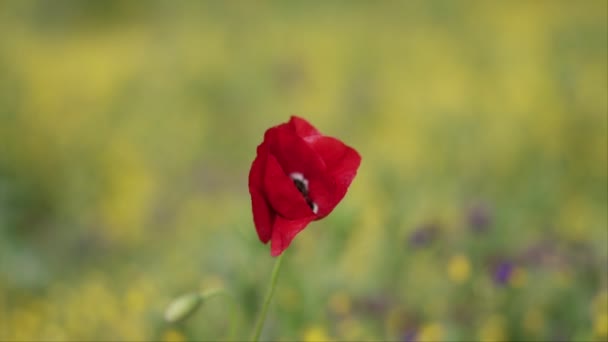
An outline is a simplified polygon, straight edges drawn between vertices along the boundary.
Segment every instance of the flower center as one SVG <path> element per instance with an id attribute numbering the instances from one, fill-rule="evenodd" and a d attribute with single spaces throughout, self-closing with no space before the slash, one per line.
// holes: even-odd
<path id="1" fill-rule="evenodd" d="M 303 175 L 303 174 L 298 172 L 294 172 L 289 175 L 297 189 L 302 195 L 305 198 L 306 202 L 313 212 L 314 214 L 318 214 L 318 205 L 309 197 L 308 181 Z"/>

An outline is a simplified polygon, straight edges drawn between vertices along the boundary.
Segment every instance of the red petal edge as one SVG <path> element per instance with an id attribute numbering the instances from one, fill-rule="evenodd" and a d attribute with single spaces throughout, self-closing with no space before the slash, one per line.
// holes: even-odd
<path id="1" fill-rule="evenodd" d="M 271 239 L 272 229 L 275 220 L 275 216 L 266 199 L 263 192 L 263 186 L 265 166 L 268 156 L 268 152 L 266 147 L 263 142 L 258 148 L 256 157 L 252 164 L 249 175 L 249 190 L 251 197 L 253 217 L 256 231 L 261 242 L 265 244 Z"/>
<path id="2" fill-rule="evenodd" d="M 321 157 L 300 137 L 292 130 L 288 124 L 283 124 L 267 130 L 264 137 L 264 141 L 268 146 L 269 153 L 275 156 L 284 173 L 288 175 L 293 172 L 297 172 L 301 173 L 309 180 L 325 176 L 325 166 Z"/>
<path id="3" fill-rule="evenodd" d="M 294 115 L 292 115 L 288 124 L 294 131 L 297 135 L 303 138 L 320 135 L 322 134 L 312 125 L 304 119 Z"/>
<path id="4" fill-rule="evenodd" d="M 287 220 L 278 216 L 274 224 L 271 243 L 271 256 L 275 257 L 280 255 L 284 250 L 288 248 L 295 236 L 307 226 L 311 221 L 313 217 L 308 217 L 296 220 Z"/>
<path id="5" fill-rule="evenodd" d="M 323 214 L 326 216 L 342 199 L 345 195 L 350 185 L 356 174 L 361 162 L 361 158 L 358 152 L 337 139 L 332 137 L 322 136 L 311 138 L 305 140 L 308 144 L 323 160 L 326 166 L 326 171 L 333 181 L 335 185 L 333 197 L 334 202 L 329 211 Z"/>

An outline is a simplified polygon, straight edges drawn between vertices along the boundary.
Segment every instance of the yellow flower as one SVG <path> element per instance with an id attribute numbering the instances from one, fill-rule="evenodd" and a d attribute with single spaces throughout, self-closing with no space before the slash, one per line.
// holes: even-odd
<path id="1" fill-rule="evenodd" d="M 303 340 L 307 342 L 315 342 L 330 341 L 330 339 L 327 334 L 324 328 L 323 328 L 319 326 L 312 326 L 307 329 L 304 333 Z"/>
<path id="2" fill-rule="evenodd" d="M 459 284 L 465 282 L 469 278 L 471 270 L 471 266 L 468 258 L 465 255 L 460 254 L 453 256 L 450 260 L 448 264 L 448 275 L 450 279 L 454 282 Z"/>
<path id="3" fill-rule="evenodd" d="M 171 329 L 164 332 L 163 336 L 162 341 L 167 342 L 182 342 L 186 340 L 185 336 L 180 332 L 174 329 Z"/>
<path id="4" fill-rule="evenodd" d="M 594 318 L 593 328 L 595 336 L 600 339 L 604 339 L 608 337 L 608 307 L 607 309 L 608 301 L 608 291 L 601 291 L 592 302 L 592 310 Z"/>
<path id="5" fill-rule="evenodd" d="M 595 318 L 594 325 L 594 332 L 596 336 L 600 338 L 604 338 L 608 337 L 608 312 L 598 314 Z"/>
<path id="6" fill-rule="evenodd" d="M 441 341 L 443 336 L 443 330 L 442 326 L 438 323 L 429 323 L 424 325 L 420 331 L 419 335 L 417 340 L 421 342 L 428 341 L 432 341 L 434 342 Z"/>

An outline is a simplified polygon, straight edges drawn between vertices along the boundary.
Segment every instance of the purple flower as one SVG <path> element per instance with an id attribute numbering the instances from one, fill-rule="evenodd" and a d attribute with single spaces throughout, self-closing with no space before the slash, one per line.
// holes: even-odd
<path id="1" fill-rule="evenodd" d="M 500 263 L 495 268 L 493 276 L 494 282 L 499 285 L 506 285 L 509 281 L 512 275 L 514 270 L 514 266 L 511 262 L 505 261 L 504 261 Z"/>
<path id="2" fill-rule="evenodd" d="M 433 242 L 438 234 L 439 228 L 438 224 L 432 223 L 424 224 L 411 233 L 408 240 L 410 246 L 415 247 L 421 247 L 426 246 Z"/>
<path id="3" fill-rule="evenodd" d="M 407 329 L 403 334 L 401 340 L 403 342 L 416 342 L 417 332 L 415 329 Z"/>

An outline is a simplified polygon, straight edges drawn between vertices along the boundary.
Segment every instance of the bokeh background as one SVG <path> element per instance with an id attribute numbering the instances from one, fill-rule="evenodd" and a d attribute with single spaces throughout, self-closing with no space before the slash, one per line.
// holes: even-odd
<path id="1" fill-rule="evenodd" d="M 363 164 L 345 199 L 327 219 L 311 224 L 288 249 L 263 338 L 275 340 L 556 340 L 608 340 L 607 103 L 608 14 L 607 1 L 391 1 L 309 2 L 207 1 L 16 1 L 0 3 L 0 340 L 226 340 L 231 320 L 235 318 L 241 340 L 249 336 L 273 266 L 268 247 L 259 243 L 253 227 L 247 183 L 248 169 L 265 130 L 297 114 L 361 151 Z M 163 322 L 163 309 L 179 293 L 223 287 L 233 292 L 237 308 L 233 313 L 225 298 L 210 299 L 191 318 L 177 325 Z"/>

